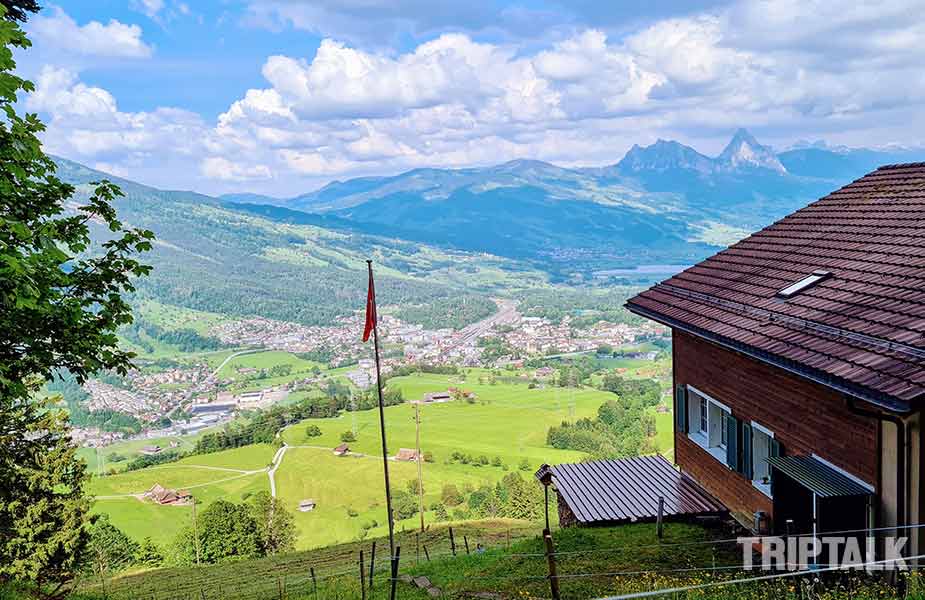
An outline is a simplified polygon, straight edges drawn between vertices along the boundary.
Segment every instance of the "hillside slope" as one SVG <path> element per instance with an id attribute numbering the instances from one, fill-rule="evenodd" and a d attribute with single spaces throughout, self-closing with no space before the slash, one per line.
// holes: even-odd
<path id="1" fill-rule="evenodd" d="M 160 190 L 101 173 L 59 158 L 59 177 L 78 186 L 77 201 L 89 194 L 91 181 L 107 178 L 116 181 L 126 195 L 115 202 L 119 216 L 127 225 L 152 229 L 157 237 L 155 249 L 143 259 L 155 267 L 151 276 L 139 282 L 139 296 L 152 298 L 166 304 L 235 316 L 257 315 L 307 324 L 327 324 L 364 306 L 366 291 L 366 258 L 373 258 L 378 266 L 377 286 L 383 304 L 424 304 L 449 298 L 464 300 L 467 294 L 485 294 L 546 283 L 545 275 L 509 259 L 453 251 L 354 230 L 330 218 L 293 221 L 274 215 L 261 215 L 240 210 L 215 198 L 189 192 Z M 98 237 L 105 238 L 105 231 L 96 231 Z M 466 290 L 458 283 L 465 278 Z"/>
<path id="2" fill-rule="evenodd" d="M 467 251 L 486 252 L 528 262 L 561 277 L 596 269 L 655 264 L 691 264 L 861 175 L 879 164 L 921 158 L 925 152 L 804 148 L 777 153 L 740 128 L 719 155 L 710 157 L 675 141 L 660 140 L 647 147 L 634 146 L 619 163 L 606 167 L 570 169 L 535 160 L 516 160 L 489 167 L 454 169 L 420 168 L 389 177 L 366 177 L 333 182 L 319 190 L 288 199 L 240 195 L 228 198 L 239 202 L 267 204 L 328 216 L 367 231 L 387 230 L 405 239 Z"/>

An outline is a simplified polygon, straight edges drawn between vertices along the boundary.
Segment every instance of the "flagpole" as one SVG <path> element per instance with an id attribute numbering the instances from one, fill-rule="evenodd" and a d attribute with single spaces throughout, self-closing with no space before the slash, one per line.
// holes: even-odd
<path id="1" fill-rule="evenodd" d="M 379 413 L 385 484 L 390 550 L 390 560 L 394 561 L 395 555 L 394 528 L 388 463 L 388 455 L 384 414 L 384 406 L 381 377 L 378 335 L 378 315 L 376 315 L 373 324 L 373 333 L 379 407 Z M 372 260 L 367 260 L 370 284 L 371 290 L 373 287 Z M 375 312 L 375 299 L 373 293 L 373 309 Z"/>

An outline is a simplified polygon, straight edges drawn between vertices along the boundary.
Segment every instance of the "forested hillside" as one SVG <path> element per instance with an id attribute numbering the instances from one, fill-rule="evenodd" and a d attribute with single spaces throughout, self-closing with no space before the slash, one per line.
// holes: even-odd
<path id="1" fill-rule="evenodd" d="M 223 206 L 218 200 L 193 193 L 161 191 L 100 173 L 69 161 L 58 159 L 61 178 L 78 185 L 78 195 L 86 194 L 89 180 L 115 179 L 126 195 L 115 202 L 121 219 L 128 224 L 153 230 L 158 238 L 149 260 L 155 267 L 150 278 L 140 283 L 137 299 L 149 298 L 171 305 L 239 317 L 256 315 L 310 325 L 325 325 L 364 306 L 366 290 L 366 258 L 372 257 L 377 263 L 377 288 L 382 303 L 407 306 L 402 318 L 430 326 L 439 315 L 454 314 L 452 326 L 460 327 L 491 314 L 495 309 L 487 294 L 519 287 L 544 285 L 546 277 L 510 259 L 448 251 L 417 243 L 301 223 L 285 222 L 276 214 L 273 219 Z M 211 349 L 215 342 L 191 332 L 174 333 L 163 341 L 183 348 Z M 127 332 L 137 344 L 147 336 L 158 337 L 157 324 L 139 323 Z"/>

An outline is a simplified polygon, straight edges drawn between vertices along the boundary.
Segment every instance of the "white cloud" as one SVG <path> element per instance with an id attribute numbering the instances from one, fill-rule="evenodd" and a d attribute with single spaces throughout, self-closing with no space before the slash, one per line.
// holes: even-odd
<path id="1" fill-rule="evenodd" d="M 570 164 L 614 163 L 631 144 L 652 142 L 656 137 L 675 138 L 715 151 L 738 125 L 754 128 L 762 140 L 786 144 L 800 138 L 828 137 L 840 143 L 919 142 L 925 117 L 925 83 L 918 40 L 925 37 L 925 19 L 894 0 L 887 0 L 881 12 L 853 6 L 839 12 L 823 1 L 808 8 L 795 1 L 744 0 L 730 8 L 652 22 L 619 35 L 587 27 L 551 43 L 524 45 L 491 43 L 458 33 L 443 33 L 404 52 L 369 49 L 336 39 L 324 39 L 313 56 L 274 55 L 265 60 L 262 71 L 266 85 L 243 92 L 212 124 L 184 110 L 164 108 L 134 113 L 120 111 L 111 93 L 81 82 L 75 70 L 46 68 L 28 105 L 50 116 L 48 144 L 72 158 L 111 164 L 134 173 L 140 164 L 151 165 L 178 157 L 198 161 L 199 169 L 161 170 L 165 186 L 181 175 L 205 190 L 227 191 L 248 182 L 276 194 L 297 193 L 336 177 L 389 173 L 420 166 L 468 166 L 528 157 Z M 380 0 L 348 0 L 350 11 L 372 2 L 376 11 L 393 14 Z"/>
<path id="2" fill-rule="evenodd" d="M 54 46 L 63 50 L 85 56 L 141 58 L 149 57 L 154 50 L 142 40 L 142 29 L 137 25 L 128 25 L 112 19 L 105 25 L 97 21 L 93 21 L 81 26 L 61 9 L 55 6 L 51 16 L 37 15 L 30 20 L 29 31 L 38 44 Z"/>
<path id="3" fill-rule="evenodd" d="M 115 98 L 106 90 L 80 82 L 77 74 L 69 70 L 45 66 L 36 79 L 35 91 L 25 99 L 27 109 L 41 112 L 49 116 L 48 130 L 43 140 L 50 152 L 64 155 L 80 160 L 100 159 L 111 162 L 164 153 L 175 155 L 193 155 L 204 143 L 210 133 L 200 117 L 194 113 L 179 109 L 162 107 L 152 111 L 128 113 L 119 111 Z"/>
<path id="4" fill-rule="evenodd" d="M 153 19 L 153 18 L 157 17 L 158 13 L 164 8 L 165 4 L 163 0 L 132 0 L 132 4 L 135 9 Z"/>
<path id="5" fill-rule="evenodd" d="M 264 165 L 248 165 L 235 163 L 222 157 L 208 157 L 202 161 L 200 167 L 202 174 L 206 177 L 219 180 L 239 182 L 266 179 L 272 178 L 272 174 L 269 168 Z"/>

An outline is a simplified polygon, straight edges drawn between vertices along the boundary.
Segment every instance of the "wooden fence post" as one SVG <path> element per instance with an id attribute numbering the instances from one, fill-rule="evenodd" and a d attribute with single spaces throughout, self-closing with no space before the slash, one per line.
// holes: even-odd
<path id="1" fill-rule="evenodd" d="M 658 500 L 657 527 L 657 537 L 662 540 L 663 534 L 663 526 L 664 504 L 664 497 L 659 495 Z"/>
<path id="2" fill-rule="evenodd" d="M 416 566 L 419 562 L 420 552 L 420 537 L 418 532 L 416 532 L 415 535 L 416 551 L 415 564 Z"/>
<path id="3" fill-rule="evenodd" d="M 361 598 L 362 600 L 366 600 L 366 586 L 365 575 L 364 554 L 362 549 L 360 549 L 359 554 L 359 568 L 360 576 Z"/>
<path id="4" fill-rule="evenodd" d="M 428 562 L 430 561 L 429 554 L 425 543 L 425 545 L 423 545 L 423 549 L 426 561 Z"/>
<path id="5" fill-rule="evenodd" d="M 310 566 L 310 574 L 312 582 L 312 588 L 313 594 L 317 599 L 317 583 L 314 568 Z"/>
<path id="6" fill-rule="evenodd" d="M 371 592 L 373 588 L 374 572 L 375 565 L 376 547 L 376 543 L 375 539 L 372 543 L 370 562 L 369 573 L 369 588 Z"/>
<path id="7" fill-rule="evenodd" d="M 452 554 L 455 558 L 456 554 L 456 550 L 454 537 L 453 532 L 453 528 L 449 526 L 449 534 Z"/>
<path id="8" fill-rule="evenodd" d="M 468 555 L 470 554 L 470 551 L 467 537 L 468 536 L 464 535 L 464 542 L 467 556 Z"/>
<path id="9" fill-rule="evenodd" d="M 554 546 L 552 538 L 548 529 L 543 532 L 545 547 L 545 551 L 547 559 L 549 577 L 550 585 L 550 589 L 553 600 L 560 600 L 559 585 L 556 567 Z"/>
<path id="10" fill-rule="evenodd" d="M 398 574 L 400 554 L 400 546 L 396 546 L 395 551 L 395 556 L 390 560 L 392 561 L 391 568 L 391 577 L 390 600 L 395 600 L 396 596 L 396 587 L 398 578 Z"/>

